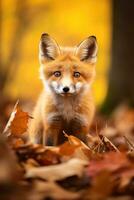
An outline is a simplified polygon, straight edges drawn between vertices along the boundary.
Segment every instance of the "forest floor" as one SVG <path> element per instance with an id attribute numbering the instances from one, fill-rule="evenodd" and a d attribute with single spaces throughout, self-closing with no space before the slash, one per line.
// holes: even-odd
<path id="1" fill-rule="evenodd" d="M 74 136 L 63 133 L 66 139 L 65 143 L 56 147 L 51 147 L 34 144 L 27 144 L 26 139 L 27 129 L 29 120 L 32 120 L 28 113 L 23 111 L 18 105 L 18 102 L 14 107 L 6 126 L 2 132 L 0 139 L 0 200 L 33 200 L 74 199 L 78 200 L 82 199 L 97 200 L 130 200 L 134 199 L 134 110 L 130 109 L 126 106 L 122 106 L 117 109 L 109 119 L 107 119 L 97 114 L 91 128 L 91 132 L 88 136 L 88 145 L 85 144 L 80 140 Z"/>

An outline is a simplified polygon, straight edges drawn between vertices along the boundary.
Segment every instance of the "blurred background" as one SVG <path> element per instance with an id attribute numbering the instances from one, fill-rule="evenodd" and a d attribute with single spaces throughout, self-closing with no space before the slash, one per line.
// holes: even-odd
<path id="1" fill-rule="evenodd" d="M 133 105 L 134 99 L 134 94 L 133 90 L 134 80 L 134 46 L 134 22 L 134 1 L 132 0 L 100 0 L 74 0 L 70 1 L 56 0 L 1 0 L 0 3 L 0 99 L 0 105 L 3 106 L 3 102 L 16 99 L 35 101 L 41 90 L 42 86 L 39 76 L 38 47 L 41 33 L 46 32 L 50 34 L 61 45 L 74 46 L 89 35 L 95 35 L 97 38 L 99 46 L 98 60 L 97 65 L 97 74 L 95 83 L 93 87 L 96 104 L 100 107 L 102 112 L 110 112 L 118 103 L 127 102 Z"/>
<path id="2" fill-rule="evenodd" d="M 1 44 L 1 60 L 3 69 L 8 77 L 8 81 L 4 86 L 4 93 L 7 94 L 13 98 L 36 98 L 42 87 L 39 77 L 38 44 L 40 39 L 41 33 L 46 32 L 56 39 L 57 42 L 61 45 L 76 45 L 85 38 L 90 35 L 96 35 L 99 45 L 99 54 L 97 68 L 97 76 L 94 88 L 97 104 L 102 102 L 106 94 L 107 87 L 106 78 L 107 69 L 109 65 L 111 40 L 111 20 L 112 8 L 110 0 L 85 0 L 81 1 L 75 0 L 71 1 L 55 0 L 25 0 L 20 2 L 20 0 L 3 0 L 1 9 L 2 19 L 1 23 L 2 27 Z"/>

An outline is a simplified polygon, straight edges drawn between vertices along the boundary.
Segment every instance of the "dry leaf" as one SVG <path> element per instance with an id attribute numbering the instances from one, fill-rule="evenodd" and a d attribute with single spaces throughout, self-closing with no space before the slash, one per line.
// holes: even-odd
<path id="1" fill-rule="evenodd" d="M 72 192 L 66 190 L 62 188 L 57 184 L 53 182 L 46 182 L 40 181 L 36 181 L 34 185 L 34 193 L 35 191 L 38 192 L 40 195 L 41 193 L 42 198 L 40 199 L 48 199 L 46 198 L 54 199 L 69 200 L 74 199 L 78 199 L 80 195 L 80 193 Z"/>
<path id="2" fill-rule="evenodd" d="M 96 177 L 95 176 L 92 183 L 92 187 L 88 189 L 90 190 L 88 191 L 87 192 L 87 193 L 85 197 L 85 199 L 102 200 L 106 199 L 106 197 L 107 197 L 111 194 L 114 187 L 114 185 L 111 175 L 108 171 L 104 171 L 100 172 Z"/>
<path id="3" fill-rule="evenodd" d="M 86 144 L 76 137 L 72 135 L 68 135 L 64 132 L 65 137 L 67 137 L 70 144 L 77 146 L 79 146 L 89 149 L 89 148 Z"/>
<path id="4" fill-rule="evenodd" d="M 11 123 L 10 127 L 9 127 L 11 131 L 11 135 L 12 134 L 16 136 L 20 135 L 21 134 L 22 134 L 27 131 L 28 125 L 29 116 L 27 112 L 22 111 L 19 107 L 17 107 L 13 121 Z"/>
<path id="5" fill-rule="evenodd" d="M 18 106 L 18 100 L 14 107 L 13 111 L 10 116 L 9 120 L 3 132 L 3 134 L 7 134 L 9 137 L 9 135 L 18 136 L 26 132 L 28 127 L 28 121 L 30 117 L 27 112 L 22 111 Z"/>
<path id="6" fill-rule="evenodd" d="M 73 148 L 71 149 L 73 152 L 73 157 L 80 158 L 78 159 L 86 160 L 86 161 L 90 160 L 90 157 L 92 153 L 91 149 L 83 142 L 79 139 L 76 137 L 72 135 L 68 135 L 65 133 L 64 132 L 65 137 L 69 138 L 68 139 L 68 144 L 69 142 L 70 146 L 68 145 L 69 148 Z M 65 146 L 61 147 L 64 148 L 64 147 Z M 63 150 L 62 151 L 63 153 Z"/>
<path id="7" fill-rule="evenodd" d="M 75 145 L 71 145 L 68 141 L 59 146 L 59 153 L 63 156 L 72 156 L 75 152 L 76 148 L 77 148 L 79 147 Z"/>
<path id="8" fill-rule="evenodd" d="M 11 123 L 13 120 L 15 116 L 16 111 L 19 101 L 19 99 L 14 106 L 12 113 L 11 112 L 10 117 L 7 123 L 3 132 L 3 134 L 7 135 L 8 137 L 11 133 L 10 132 L 10 128 L 9 128 L 11 124 Z"/>
<path id="9" fill-rule="evenodd" d="M 84 161 L 80 159 L 74 158 L 73 158 L 68 161 L 64 163 L 58 164 L 59 165 L 48 166 L 36 168 L 26 169 L 26 173 L 25 177 L 28 178 L 40 178 L 49 181 L 55 181 L 63 179 L 68 177 L 71 176 L 77 175 L 77 176 L 81 177 L 84 171 L 85 167 L 86 165 L 87 167 L 88 162 Z"/>
<path id="10" fill-rule="evenodd" d="M 120 180 L 120 188 L 126 187 L 131 181 L 133 177 L 134 179 L 134 164 L 132 168 L 129 168 L 121 173 L 122 174 L 118 174 L 118 177 L 119 175 L 121 179 Z"/>
<path id="11" fill-rule="evenodd" d="M 110 152 L 105 154 L 104 154 L 102 158 L 98 160 L 94 160 L 90 162 L 88 170 L 88 175 L 90 176 L 94 176 L 98 174 L 100 172 L 106 170 L 110 172 L 115 172 L 115 171 L 125 167 L 127 167 L 131 164 L 130 163 L 125 154 L 121 153 L 114 152 Z"/>
<path id="12" fill-rule="evenodd" d="M 36 159 L 40 164 L 41 165 L 46 165 L 44 166 L 48 165 L 52 165 L 60 163 L 60 155 L 53 151 L 48 149 L 49 150 L 46 149 L 44 153 L 40 154 L 39 153 L 36 157 Z"/>
<path id="13" fill-rule="evenodd" d="M 50 165 L 57 164 L 61 162 L 61 155 L 59 155 L 57 151 L 57 147 L 50 148 L 48 147 L 42 146 L 44 145 L 37 144 L 31 145 L 33 144 L 28 144 L 17 146 L 16 143 L 13 147 L 17 155 L 20 162 L 27 162 L 28 159 L 34 159 L 38 164 L 42 166 L 46 165 Z"/>

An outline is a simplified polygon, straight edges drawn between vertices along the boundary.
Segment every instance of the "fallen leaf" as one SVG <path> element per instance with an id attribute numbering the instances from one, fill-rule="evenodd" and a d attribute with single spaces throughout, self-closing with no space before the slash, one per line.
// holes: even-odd
<path id="1" fill-rule="evenodd" d="M 16 136 L 20 135 L 21 134 L 22 134 L 27 131 L 28 125 L 28 121 L 30 117 L 29 117 L 28 113 L 23 111 L 18 107 L 17 107 L 14 119 L 13 120 L 11 123 L 10 127 L 9 127 L 11 131 L 11 135 L 12 134 Z"/>
<path id="2" fill-rule="evenodd" d="M 25 177 L 28 178 L 40 178 L 49 181 L 55 181 L 63 179 L 67 177 L 76 175 L 80 177 L 81 177 L 84 171 L 85 167 L 86 165 L 87 167 L 88 162 L 84 161 L 80 159 L 74 158 L 73 158 L 68 161 L 67 162 L 56 165 L 42 167 L 27 169 L 25 169 L 26 171 Z"/>
<path id="3" fill-rule="evenodd" d="M 109 194 L 111 194 L 114 187 L 114 183 L 112 179 L 111 174 L 107 171 L 102 171 L 95 177 L 94 178 L 92 182 L 92 185 L 91 186 L 87 192 L 86 196 L 85 194 L 85 199 L 102 200 L 107 199 L 105 198 L 111 195 Z"/>
<path id="4" fill-rule="evenodd" d="M 65 137 L 69 138 L 68 139 L 68 143 L 70 144 L 65 145 L 69 147 L 67 148 L 70 148 L 70 152 L 73 153 L 73 156 L 80 159 L 89 161 L 90 159 L 90 157 L 92 153 L 91 149 L 83 142 L 79 139 L 76 137 L 72 135 L 68 135 L 65 133 L 64 132 Z M 62 146 L 62 153 L 63 151 L 64 146 Z M 67 150 L 64 151 L 64 152 L 66 151 L 67 153 Z"/>
<path id="5" fill-rule="evenodd" d="M 3 134 L 7 136 L 11 135 L 10 128 L 9 128 L 11 124 L 11 123 L 13 120 L 15 116 L 16 111 L 19 101 L 19 99 L 14 106 L 14 107 L 11 113 L 8 121 L 6 125 L 4 131 L 3 129 Z"/>
<path id="6" fill-rule="evenodd" d="M 130 169 L 129 169 L 125 172 L 123 172 L 122 176 L 121 174 L 120 187 L 126 187 L 131 181 L 133 177 L 134 179 L 134 167 Z"/>
<path id="7" fill-rule="evenodd" d="M 67 135 L 64 131 L 65 138 L 66 136 L 70 144 L 72 144 L 76 146 L 79 146 L 89 149 L 89 148 L 86 144 L 76 137 L 72 135 Z"/>
<path id="8" fill-rule="evenodd" d="M 41 194 L 42 199 L 48 199 L 46 198 L 54 199 L 69 200 L 73 199 L 77 199 L 79 198 L 81 193 L 68 191 L 64 189 L 54 182 L 50 182 L 36 181 L 34 184 L 34 192 L 39 192 L 37 193 Z"/>
<path id="9" fill-rule="evenodd" d="M 61 155 L 59 155 L 57 151 L 57 147 L 50 148 L 39 144 L 26 144 L 24 145 L 18 146 L 14 145 L 13 148 L 15 150 L 16 154 L 17 155 L 20 162 L 27 162 L 28 159 L 33 159 L 41 166 L 52 165 L 57 164 L 61 162 Z"/>
<path id="10" fill-rule="evenodd" d="M 78 148 L 78 146 L 76 145 L 71 145 L 68 141 L 59 146 L 59 153 L 63 156 L 72 156 L 75 152 L 76 148 Z"/>
<path id="11" fill-rule="evenodd" d="M 115 172 L 115 171 L 125 167 L 127 167 L 131 164 L 130 163 L 126 155 L 122 153 L 112 152 L 110 152 L 105 154 L 101 157 L 101 161 L 100 159 L 98 160 L 92 160 L 89 165 L 88 171 L 88 175 L 92 177 L 96 175 L 100 172 L 104 170 L 104 171 L 106 170 L 110 172 Z"/>
<path id="12" fill-rule="evenodd" d="M 46 149 L 44 153 L 40 154 L 39 153 L 36 157 L 36 160 L 42 165 L 46 165 L 44 166 L 48 165 L 52 165 L 60 163 L 60 155 L 55 152 L 48 149 L 49 150 Z"/>
<path id="13" fill-rule="evenodd" d="M 3 134 L 7 134 L 7 136 L 11 135 L 19 137 L 17 136 L 19 136 L 27 131 L 28 125 L 28 121 L 30 117 L 27 112 L 22 111 L 18 106 L 18 101 L 17 101 L 11 114 L 8 122 L 3 132 Z"/>

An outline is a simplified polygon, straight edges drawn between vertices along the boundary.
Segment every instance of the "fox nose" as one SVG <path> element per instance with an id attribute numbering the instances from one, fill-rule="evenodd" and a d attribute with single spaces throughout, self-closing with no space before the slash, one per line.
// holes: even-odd
<path id="1" fill-rule="evenodd" d="M 69 86 L 68 88 L 67 86 L 63 88 L 63 90 L 65 93 L 69 92 Z"/>

